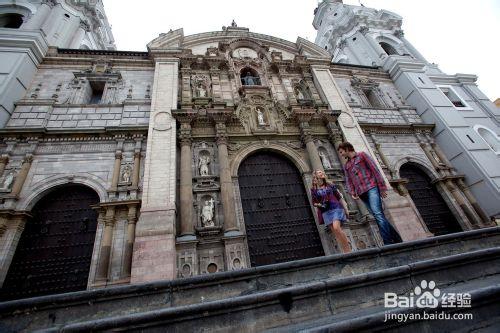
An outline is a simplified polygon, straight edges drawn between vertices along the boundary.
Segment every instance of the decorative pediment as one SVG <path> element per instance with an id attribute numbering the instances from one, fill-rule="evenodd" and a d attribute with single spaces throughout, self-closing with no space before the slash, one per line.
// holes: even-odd
<path id="1" fill-rule="evenodd" d="M 172 31 L 171 29 L 168 33 L 163 33 L 159 35 L 156 39 L 147 44 L 148 51 L 154 50 L 171 49 L 177 49 L 181 48 L 184 38 L 183 28 Z"/>

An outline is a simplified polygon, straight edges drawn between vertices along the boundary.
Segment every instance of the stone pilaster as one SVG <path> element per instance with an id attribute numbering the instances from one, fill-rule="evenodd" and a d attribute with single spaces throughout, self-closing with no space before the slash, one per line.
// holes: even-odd
<path id="1" fill-rule="evenodd" d="M 96 276 L 96 280 L 107 280 L 108 278 L 109 265 L 110 261 L 113 230 L 114 225 L 115 221 L 115 206 L 111 206 L 106 209 L 105 213 L 101 212 L 99 213 L 98 222 L 104 224 L 104 229 L 100 248 L 99 259 Z"/>
<path id="2" fill-rule="evenodd" d="M 234 203 L 234 194 L 230 172 L 229 163 L 227 144 L 227 133 L 225 124 L 220 117 L 216 123 L 216 135 L 217 141 L 216 141 L 218 149 L 220 181 L 221 191 L 221 199 L 223 207 L 224 221 L 224 229 L 225 233 L 239 230 L 236 221 L 236 215 Z"/>
<path id="3" fill-rule="evenodd" d="M 24 159 L 22 163 L 21 169 L 17 175 L 17 176 L 12 187 L 11 196 L 15 197 L 19 197 L 18 196 L 21 191 L 32 164 L 33 159 L 33 155 L 29 154 L 27 154 Z"/>
<path id="4" fill-rule="evenodd" d="M 484 225 L 489 226 L 492 224 L 492 223 L 485 213 L 479 205 L 477 201 L 469 189 L 466 185 L 462 178 L 458 178 L 456 181 L 460 190 L 461 190 L 467 199 L 481 219 Z"/>
<path id="5" fill-rule="evenodd" d="M 156 58 L 154 81 L 151 103 L 150 120 L 148 132 L 142 196 L 141 211 L 136 228 L 131 273 L 131 283 L 135 283 L 158 280 L 170 280 L 176 278 L 176 250 L 175 246 L 176 198 L 176 125 L 171 110 L 177 108 L 178 76 L 178 58 Z"/>
<path id="6" fill-rule="evenodd" d="M 189 122 L 181 122 L 181 125 L 179 139 L 181 148 L 180 175 L 180 210 L 181 230 L 180 235 L 185 236 L 189 235 L 194 236 L 193 213 L 193 201 L 192 178 L 192 155 L 191 146 L 192 142 L 191 133 L 191 126 Z"/>
<path id="7" fill-rule="evenodd" d="M 4 154 L 0 156 L 0 178 L 3 175 L 5 168 L 9 161 L 9 155 L 5 154 Z"/>
<path id="8" fill-rule="evenodd" d="M 121 150 L 117 150 L 115 153 L 115 158 L 113 172 L 112 177 L 112 181 L 110 189 L 112 191 L 117 191 L 117 188 L 120 175 L 121 163 L 122 158 L 122 154 Z"/>
<path id="9" fill-rule="evenodd" d="M 127 225 L 126 240 L 124 256 L 124 260 L 122 274 L 123 277 L 129 277 L 131 273 L 132 256 L 133 252 L 133 247 L 135 239 L 135 233 L 137 218 L 137 208 L 136 204 L 131 204 L 128 208 L 127 221 L 128 219 Z"/>
<path id="10" fill-rule="evenodd" d="M 140 148 L 139 149 L 134 150 L 134 162 L 133 169 L 132 182 L 131 186 L 133 189 L 137 189 L 139 184 L 140 174 L 141 153 Z"/>
<path id="11" fill-rule="evenodd" d="M 317 170 L 321 170 L 324 171 L 322 163 L 316 146 L 314 142 L 314 137 L 313 137 L 309 122 L 314 114 L 315 114 L 315 110 L 310 109 L 306 110 L 300 109 L 293 109 L 292 112 L 298 124 L 300 131 L 301 135 L 301 139 L 306 146 L 306 150 L 307 150 L 311 168 L 313 172 Z"/>
<path id="12" fill-rule="evenodd" d="M 1 220 L 3 232 L 0 235 L 0 287 L 2 286 L 13 258 L 23 231 L 24 231 L 25 224 L 29 215 L 25 214 L 18 215 L 2 214 Z"/>

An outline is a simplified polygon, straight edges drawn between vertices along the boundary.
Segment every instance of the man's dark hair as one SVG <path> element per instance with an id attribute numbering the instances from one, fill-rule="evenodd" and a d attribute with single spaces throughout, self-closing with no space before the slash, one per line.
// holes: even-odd
<path id="1" fill-rule="evenodd" d="M 346 141 L 347 142 L 343 142 L 339 145 L 338 150 L 341 149 L 342 149 L 348 152 L 354 152 L 355 150 L 352 144 L 351 143 Z"/>

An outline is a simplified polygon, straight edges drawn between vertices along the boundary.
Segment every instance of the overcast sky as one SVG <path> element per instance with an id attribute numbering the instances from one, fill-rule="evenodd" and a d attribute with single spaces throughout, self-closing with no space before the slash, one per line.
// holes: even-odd
<path id="1" fill-rule="evenodd" d="M 312 25 L 313 12 L 317 5 L 318 0 L 190 0 L 178 1 L 142 0 L 138 2 L 130 0 L 103 0 L 108 18 L 119 50 L 146 50 L 146 44 L 163 32 L 167 32 L 171 29 L 183 28 L 185 35 L 220 30 L 234 19 L 239 26 L 248 27 L 250 31 L 274 36 L 294 42 L 300 36 L 314 42 L 317 33 Z M 405 36 L 430 62 L 437 63 L 443 71 L 449 74 L 462 73 L 479 75 L 478 85 L 488 97 L 493 100 L 500 97 L 500 89 L 498 82 L 500 75 L 498 63 L 500 59 L 500 0 L 421 0 L 417 1 L 401 0 L 360 0 L 367 7 L 390 10 L 402 16 Z M 358 4 L 358 0 L 344 0 L 346 4 Z"/>

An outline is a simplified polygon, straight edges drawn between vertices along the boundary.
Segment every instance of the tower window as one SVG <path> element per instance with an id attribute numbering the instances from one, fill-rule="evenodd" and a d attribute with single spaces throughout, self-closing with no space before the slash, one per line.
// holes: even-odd
<path id="1" fill-rule="evenodd" d="M 456 108 L 468 108 L 468 106 L 464 100 L 453 90 L 451 86 L 438 86 L 438 87 L 453 105 Z"/>
<path id="2" fill-rule="evenodd" d="M 384 42 L 380 42 L 379 44 L 388 55 L 398 55 L 398 53 L 395 49 L 394 47 L 389 44 Z"/>
<path id="3" fill-rule="evenodd" d="M 9 14 L 4 14 L 0 15 L 0 28 L 8 28 L 17 29 L 22 25 L 23 21 L 23 16 L 19 14 L 13 13 L 7 13 Z"/>
<path id="4" fill-rule="evenodd" d="M 500 155 L 500 141 L 499 136 L 490 129 L 481 125 L 475 125 L 474 128 L 476 131 L 487 144 L 490 148 L 492 150 L 496 153 L 494 154 Z"/>
<path id="5" fill-rule="evenodd" d="M 363 89 L 362 91 L 365 97 L 366 106 L 371 107 L 379 108 L 383 108 L 384 106 L 382 102 L 380 100 L 376 93 L 373 89 Z"/>

